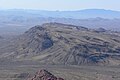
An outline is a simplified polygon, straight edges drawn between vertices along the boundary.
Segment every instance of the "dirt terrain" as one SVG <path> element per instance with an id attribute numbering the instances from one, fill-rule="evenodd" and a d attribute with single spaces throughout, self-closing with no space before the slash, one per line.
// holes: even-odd
<path id="1" fill-rule="evenodd" d="M 30 29 L 24 33 L 22 35 L 9 37 L 1 35 L 0 42 L 0 80 L 27 80 L 34 76 L 37 71 L 43 69 L 47 70 L 48 71 L 57 77 L 60 77 L 66 80 L 120 80 L 120 34 L 119 32 L 115 32 L 107 31 L 103 29 L 95 30 L 86 28 L 81 26 L 77 26 L 65 24 L 57 23 L 47 23 L 45 24 L 36 26 Z"/>
<path id="2" fill-rule="evenodd" d="M 83 65 L 79 66 L 70 66 L 54 65 L 17 65 L 19 64 L 15 65 L 11 64 L 12 65 L 0 65 L 0 80 L 26 80 L 34 76 L 34 75 L 38 70 L 45 69 L 49 71 L 53 74 L 58 77 L 61 77 L 65 79 L 66 80 L 120 80 L 120 68 L 118 67 L 113 67 L 97 66 L 81 66 Z"/>

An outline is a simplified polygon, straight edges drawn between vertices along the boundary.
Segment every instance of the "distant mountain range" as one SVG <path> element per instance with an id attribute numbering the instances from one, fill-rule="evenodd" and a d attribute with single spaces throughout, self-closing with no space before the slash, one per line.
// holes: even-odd
<path id="1" fill-rule="evenodd" d="M 99 28 L 103 28 L 116 31 L 120 31 L 120 13 L 119 11 L 115 11 L 100 9 L 90 9 L 75 11 L 51 11 L 35 10 L 27 10 L 11 9 L 9 10 L 0 10 L 0 34 L 17 34 L 22 33 L 33 26 L 38 25 L 40 25 L 44 23 L 55 22 L 69 24 L 80 26 L 84 26 L 88 28 L 92 28 L 95 29 Z"/>
<path id="2" fill-rule="evenodd" d="M 66 18 L 81 19 L 94 18 L 98 17 L 111 19 L 116 18 L 120 18 L 120 12 L 119 11 L 115 11 L 102 9 L 89 9 L 74 11 L 52 11 L 38 10 L 29 10 L 15 9 L 11 9 L 9 10 L 2 10 L 1 9 L 0 14 L 9 15 L 14 15 L 12 14 L 16 15 L 31 16 L 35 15 L 33 16 L 46 17 L 61 18 Z"/>

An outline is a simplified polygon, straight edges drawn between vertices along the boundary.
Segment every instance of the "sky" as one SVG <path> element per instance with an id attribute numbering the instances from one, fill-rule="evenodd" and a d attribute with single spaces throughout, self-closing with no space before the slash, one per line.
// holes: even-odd
<path id="1" fill-rule="evenodd" d="M 71 11 L 75 10 L 90 9 L 102 9 L 113 10 L 120 11 L 120 0 L 0 0 L 0 9 L 30 9 L 45 10 L 55 10 L 66 11 L 71 10 Z"/>

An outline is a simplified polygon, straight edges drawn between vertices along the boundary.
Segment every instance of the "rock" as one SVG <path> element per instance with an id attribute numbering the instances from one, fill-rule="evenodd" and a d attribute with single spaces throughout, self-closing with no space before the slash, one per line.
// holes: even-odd
<path id="1" fill-rule="evenodd" d="M 103 28 L 99 28 L 95 31 L 98 32 L 106 32 L 107 30 Z"/>
<path id="2" fill-rule="evenodd" d="M 58 78 L 46 70 L 42 69 L 44 70 L 40 70 L 37 72 L 36 73 L 34 77 L 28 80 L 65 80 L 62 78 Z"/>

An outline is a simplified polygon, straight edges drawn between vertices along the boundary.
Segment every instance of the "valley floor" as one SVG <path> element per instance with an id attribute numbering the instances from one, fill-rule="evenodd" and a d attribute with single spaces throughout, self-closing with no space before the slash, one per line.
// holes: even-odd
<path id="1" fill-rule="evenodd" d="M 4 64 L 5 65 L 0 65 L 0 80 L 26 80 L 30 77 L 32 77 L 35 73 L 37 71 L 41 69 L 45 69 L 49 71 L 56 76 L 64 78 L 66 80 L 120 80 L 120 67 L 112 67 L 96 66 L 63 66 L 59 65 L 61 66 L 57 65 L 35 65 L 37 64 L 31 65 L 25 65 L 19 64 L 21 65 L 16 64 L 18 65 L 13 64 L 9 65 L 11 64 L 8 65 Z"/>

